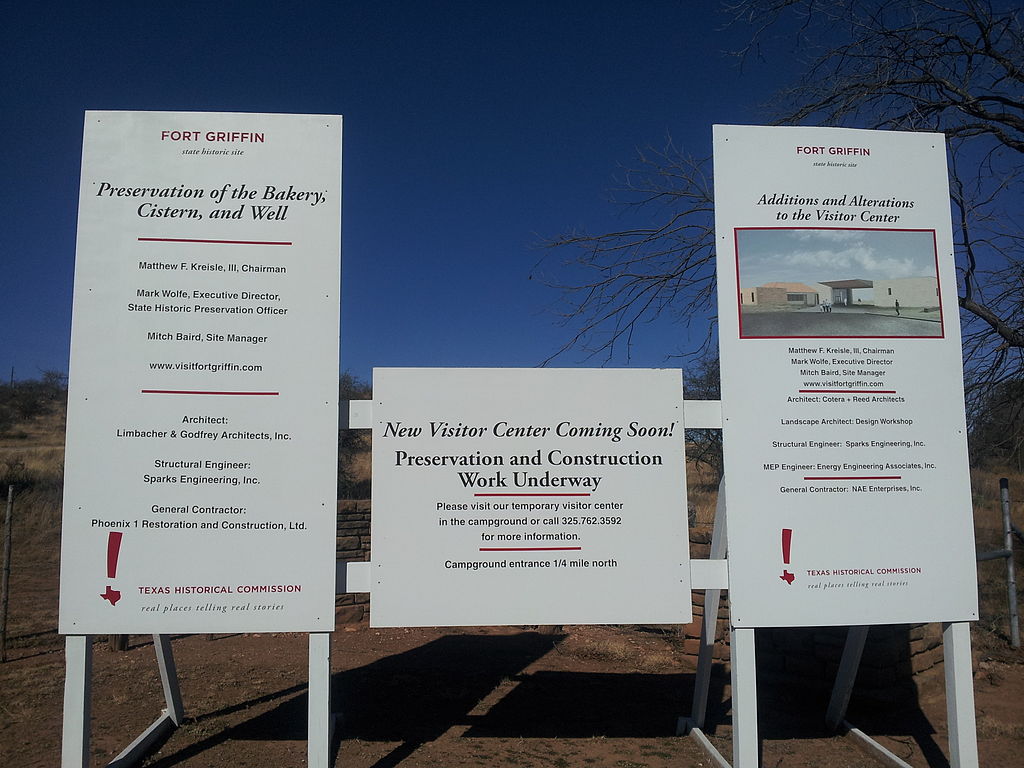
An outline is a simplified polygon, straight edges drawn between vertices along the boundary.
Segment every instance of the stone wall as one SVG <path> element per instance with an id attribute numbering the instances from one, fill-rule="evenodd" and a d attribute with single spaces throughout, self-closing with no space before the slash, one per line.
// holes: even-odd
<path id="1" fill-rule="evenodd" d="M 370 561 L 370 500 L 344 500 L 338 502 L 337 523 L 337 540 L 336 549 L 338 561 L 349 562 Z M 368 620 L 369 594 L 345 594 L 336 596 L 336 625 L 354 624 Z"/>

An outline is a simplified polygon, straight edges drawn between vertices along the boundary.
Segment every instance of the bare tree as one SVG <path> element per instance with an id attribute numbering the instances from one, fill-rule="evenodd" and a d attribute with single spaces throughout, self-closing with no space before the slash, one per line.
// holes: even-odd
<path id="1" fill-rule="evenodd" d="M 358 479 L 352 469 L 353 460 L 359 454 L 369 451 L 371 447 L 371 437 L 369 429 L 347 429 L 339 429 L 338 446 L 338 499 L 369 498 L 369 486 Z M 343 404 L 342 408 L 347 406 L 347 401 L 372 399 L 372 385 L 349 372 L 344 372 L 339 379 L 339 399 Z"/>
<path id="2" fill-rule="evenodd" d="M 944 132 L 951 150 L 951 194 L 964 323 L 965 358 L 969 372 L 969 390 L 983 391 L 997 381 L 1024 376 L 1024 236 L 1019 212 L 1024 193 L 1020 171 L 1024 154 L 1024 40 L 1019 3 L 975 0 L 744 0 L 726 4 L 734 23 L 751 25 L 751 43 L 737 54 L 743 64 L 760 55 L 769 35 L 786 36 L 807 63 L 802 80 L 778 93 L 769 106 L 775 124 L 810 124 Z M 669 141 L 663 150 L 642 152 L 636 165 L 623 173 L 619 200 L 651 217 L 648 225 L 600 234 L 570 232 L 548 243 L 559 254 L 572 253 L 557 283 L 567 300 L 562 319 L 574 330 L 564 348 L 579 347 L 594 355 L 626 354 L 638 326 L 667 311 L 684 320 L 714 315 L 713 199 L 709 159 L 696 160 Z"/>
<path id="3" fill-rule="evenodd" d="M 769 30 L 789 25 L 810 62 L 801 81 L 779 93 L 771 106 L 779 124 L 810 123 L 888 129 L 944 132 L 950 144 L 950 171 L 955 245 L 960 272 L 960 305 L 964 310 L 964 342 L 970 400 L 982 397 L 996 382 L 1024 375 L 1024 316 L 1021 312 L 1024 295 L 1024 239 L 1019 212 L 1024 196 L 1020 167 L 1024 158 L 1024 33 L 1020 3 L 971 0 L 743 0 L 729 6 L 736 22 L 755 25 L 750 45 L 738 54 L 743 58 L 758 55 L 760 44 Z"/>
<path id="4" fill-rule="evenodd" d="M 716 489 L 724 473 L 722 429 L 686 429 L 687 458 L 699 466 L 705 466 L 711 471 Z M 684 375 L 684 393 L 687 400 L 721 400 L 721 395 L 718 352 L 709 352 L 690 364 Z"/>
<path id="5" fill-rule="evenodd" d="M 847 124 L 903 130 L 940 130 L 952 139 L 985 136 L 1017 152 L 1024 152 L 1024 103 L 1021 91 L 1024 80 L 1024 57 L 1019 3 L 970 0 L 744 0 L 727 5 L 735 20 L 755 26 L 750 45 L 737 54 L 743 58 L 755 54 L 767 30 L 791 21 L 799 48 L 811 61 L 801 82 L 779 93 L 776 105 L 781 121 L 798 123 L 808 119 L 833 125 Z"/>
<path id="6" fill-rule="evenodd" d="M 1007 466 L 1015 468 L 1017 472 L 1024 471 L 1024 380 L 1018 379 L 1000 382 L 989 389 L 977 411 L 970 435 L 971 453 L 973 461 L 980 464 L 990 463 L 996 466 Z"/>
<path id="7" fill-rule="evenodd" d="M 577 231 L 565 233 L 546 244 L 567 257 L 560 265 L 560 278 L 548 281 L 563 292 L 566 306 L 560 318 L 572 331 L 568 341 L 551 359 L 572 348 L 583 349 L 588 355 L 610 359 L 620 351 L 628 358 L 633 335 L 640 325 L 666 312 L 688 325 L 692 316 L 713 314 L 715 293 L 713 193 L 709 158 L 699 160 L 685 154 L 669 139 L 663 148 L 639 151 L 635 167 L 623 170 L 620 188 L 615 190 L 617 201 L 632 209 L 651 211 L 651 222 L 597 235 Z"/>

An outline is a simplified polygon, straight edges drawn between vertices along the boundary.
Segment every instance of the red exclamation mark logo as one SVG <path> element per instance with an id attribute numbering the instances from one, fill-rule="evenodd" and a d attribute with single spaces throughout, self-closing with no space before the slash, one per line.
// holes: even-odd
<path id="1" fill-rule="evenodd" d="M 783 528 L 781 532 L 781 541 L 783 560 L 784 565 L 789 565 L 791 552 L 792 529 Z M 779 577 L 791 585 L 795 579 L 795 575 L 784 568 L 783 574 Z"/>
<path id="2" fill-rule="evenodd" d="M 108 533 L 107 551 L 107 578 L 112 580 L 116 577 L 117 565 L 123 533 L 118 531 L 113 531 Z M 112 589 L 111 585 L 108 584 L 105 592 L 99 596 L 104 599 L 109 601 L 113 607 L 121 598 L 120 591 Z"/>

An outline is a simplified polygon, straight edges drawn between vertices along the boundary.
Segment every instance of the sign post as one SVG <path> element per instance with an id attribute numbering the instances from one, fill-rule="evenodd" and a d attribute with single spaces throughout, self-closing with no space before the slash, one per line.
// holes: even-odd
<path id="1" fill-rule="evenodd" d="M 73 315 L 61 569 L 60 631 L 65 635 L 206 632 L 331 631 L 334 625 L 334 562 L 340 278 L 340 116 L 147 112 L 87 112 L 85 121 Z"/>
<path id="2" fill-rule="evenodd" d="M 957 766 L 977 766 L 968 624 L 978 616 L 972 506 L 968 469 L 959 322 L 943 135 L 842 129 L 715 126 L 716 233 L 725 479 L 728 502 L 729 597 L 733 638 L 750 631 L 752 641 L 733 648 L 734 696 L 754 688 L 752 632 L 757 627 L 852 626 L 828 720 L 841 723 L 867 626 L 875 624 L 944 622 L 952 763 Z M 747 736 L 735 742 L 737 766 L 756 765 L 756 752 Z M 742 730 L 756 729 L 756 710 L 749 711 Z"/>
<path id="3" fill-rule="evenodd" d="M 374 376 L 373 441 L 374 513 L 372 519 L 373 565 L 371 624 L 375 626 L 445 626 L 589 623 L 688 623 L 691 619 L 681 374 L 676 370 L 445 369 L 375 369 Z"/>
<path id="4" fill-rule="evenodd" d="M 715 158 L 720 337 L 732 619 L 736 627 L 846 625 L 976 620 L 976 575 L 962 380 L 961 348 L 943 136 L 939 135 L 833 129 L 715 126 Z"/>

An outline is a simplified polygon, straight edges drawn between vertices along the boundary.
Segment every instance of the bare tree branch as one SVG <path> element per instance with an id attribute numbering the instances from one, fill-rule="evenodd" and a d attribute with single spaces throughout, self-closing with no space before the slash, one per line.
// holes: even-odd
<path id="1" fill-rule="evenodd" d="M 621 184 L 615 191 L 616 201 L 633 210 L 654 216 L 649 226 L 638 226 L 594 235 L 583 232 L 569 232 L 543 244 L 558 255 L 567 254 L 558 267 L 559 279 L 547 281 L 561 291 L 565 305 L 560 319 L 574 330 L 565 344 L 549 360 L 572 348 L 582 349 L 588 357 L 602 357 L 607 361 L 620 352 L 628 359 L 633 335 L 639 326 L 667 312 L 684 323 L 694 314 L 705 316 L 714 309 L 714 251 L 713 194 L 710 178 L 710 159 L 697 160 L 681 153 L 669 139 L 664 148 L 639 151 L 636 165 L 623 170 Z"/>
<path id="2" fill-rule="evenodd" d="M 959 267 L 964 346 L 969 402 L 981 402 L 997 383 L 1024 376 L 1024 188 L 1021 172 L 1024 149 L 1024 32 L 1020 2 L 988 0 L 733 0 L 725 5 L 734 22 L 751 28 L 750 43 L 736 53 L 741 62 L 760 56 L 767 35 L 789 34 L 808 63 L 802 80 L 777 94 L 770 107 L 776 124 L 819 124 L 881 129 L 939 131 L 949 138 L 955 249 Z M 593 355 L 627 354 L 637 328 L 666 312 L 683 322 L 715 313 L 713 202 L 709 160 L 695 160 L 669 141 L 663 149 L 641 151 L 634 167 L 624 172 L 618 198 L 632 214 L 649 216 L 649 224 L 601 234 L 571 232 L 546 243 L 553 253 L 571 255 L 560 265 L 558 285 L 565 301 L 561 320 L 573 331 L 560 353 L 575 347 Z"/>

